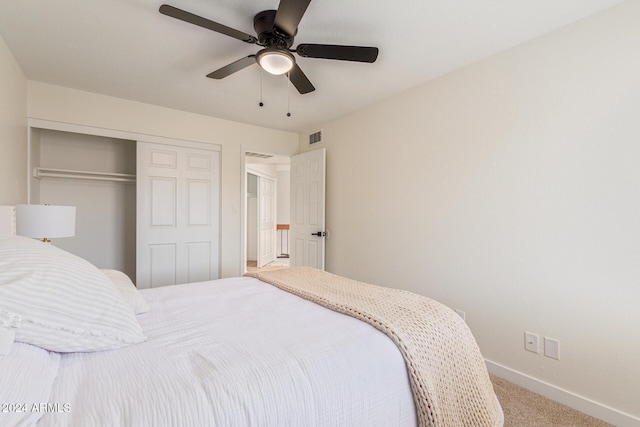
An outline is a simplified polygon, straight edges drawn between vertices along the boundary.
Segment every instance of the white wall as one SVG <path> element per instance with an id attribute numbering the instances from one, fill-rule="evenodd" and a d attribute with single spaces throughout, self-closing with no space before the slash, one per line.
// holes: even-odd
<path id="1" fill-rule="evenodd" d="M 290 165 L 278 165 L 276 169 L 277 171 L 277 224 L 290 224 Z M 289 230 L 278 230 L 276 234 L 276 255 L 279 256 L 282 254 L 289 254 L 290 250 L 290 244 L 289 239 L 290 235 Z"/>
<path id="2" fill-rule="evenodd" d="M 278 186 L 277 217 L 277 224 L 290 224 L 291 208 L 291 174 L 290 165 L 279 165 L 276 169 L 277 173 L 276 185 Z M 290 250 L 289 235 L 289 230 L 278 230 L 276 233 L 276 256 L 280 256 L 289 255 Z"/>
<path id="3" fill-rule="evenodd" d="M 246 220 L 247 224 L 246 229 L 247 242 L 246 240 L 247 260 L 253 261 L 257 261 L 258 257 L 257 251 L 258 239 L 258 201 L 257 197 L 258 183 L 258 176 L 247 172 L 247 189 Z"/>
<path id="4" fill-rule="evenodd" d="M 290 224 L 290 165 L 279 165 L 276 167 L 277 191 L 277 224 Z"/>
<path id="5" fill-rule="evenodd" d="M 241 209 L 242 181 L 241 166 L 243 153 L 247 150 L 261 150 L 276 154 L 289 156 L 297 151 L 297 135 L 289 132 L 268 129 L 122 99 L 36 82 L 28 81 L 28 117 L 33 118 L 156 136 L 221 145 L 222 176 L 221 207 L 221 277 L 238 276 L 241 271 Z"/>
<path id="6" fill-rule="evenodd" d="M 27 199 L 27 105 L 26 99 L 27 91 L 27 80 L 17 62 L 2 37 L 0 35 L 0 205 L 6 204 L 10 205 L 26 203 Z"/>
<path id="7" fill-rule="evenodd" d="M 620 6 L 437 79 L 364 110 L 321 126 L 327 154 L 327 228 L 332 231 L 327 241 L 327 270 L 360 280 L 410 290 L 433 297 L 454 308 L 463 309 L 486 359 L 640 419 L 640 105 L 640 1 L 628 1 Z M 561 340 L 559 361 L 524 351 L 524 330 Z M 300 134 L 300 151 L 308 150 L 308 133 Z"/>

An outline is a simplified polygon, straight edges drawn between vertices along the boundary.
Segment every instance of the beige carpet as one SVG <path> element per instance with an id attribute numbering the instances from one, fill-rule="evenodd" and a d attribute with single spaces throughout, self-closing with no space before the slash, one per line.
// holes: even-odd
<path id="1" fill-rule="evenodd" d="M 614 427 L 609 424 L 565 406 L 498 377 L 492 375 L 491 378 L 495 392 L 502 406 L 505 416 L 504 427 Z"/>

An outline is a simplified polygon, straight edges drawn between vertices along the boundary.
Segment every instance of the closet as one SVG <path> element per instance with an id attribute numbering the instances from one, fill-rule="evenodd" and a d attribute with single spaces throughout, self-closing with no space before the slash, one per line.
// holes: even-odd
<path id="1" fill-rule="evenodd" d="M 153 287 L 219 278 L 220 168 L 220 146 L 69 125 L 49 124 L 35 126 L 30 123 L 29 136 L 29 202 L 35 204 L 76 205 L 76 236 L 57 240 L 52 244 L 86 259 L 100 268 L 118 269 L 124 272 L 141 288 Z"/>

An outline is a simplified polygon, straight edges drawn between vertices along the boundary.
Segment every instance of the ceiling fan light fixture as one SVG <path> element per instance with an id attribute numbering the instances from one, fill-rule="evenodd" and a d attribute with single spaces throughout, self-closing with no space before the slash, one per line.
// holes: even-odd
<path id="1" fill-rule="evenodd" d="M 257 53 L 257 61 L 264 70 L 275 75 L 281 75 L 286 73 L 291 70 L 295 63 L 293 55 L 287 51 L 270 48 L 266 48 Z"/>

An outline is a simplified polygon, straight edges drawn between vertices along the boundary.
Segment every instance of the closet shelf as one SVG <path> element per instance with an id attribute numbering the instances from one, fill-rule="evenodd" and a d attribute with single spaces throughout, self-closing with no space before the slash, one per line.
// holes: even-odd
<path id="1" fill-rule="evenodd" d="M 33 171 L 33 176 L 36 178 L 58 178 L 82 180 L 110 181 L 117 182 L 136 182 L 136 175 L 129 174 L 102 172 L 84 171 L 61 169 L 35 167 Z"/>

